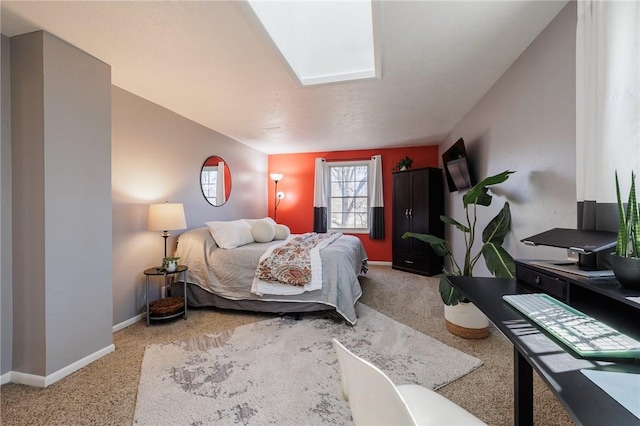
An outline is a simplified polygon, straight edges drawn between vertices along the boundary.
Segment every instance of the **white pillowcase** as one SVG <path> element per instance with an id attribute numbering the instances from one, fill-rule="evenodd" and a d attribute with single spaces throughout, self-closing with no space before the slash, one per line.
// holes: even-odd
<path id="1" fill-rule="evenodd" d="M 283 240 L 287 239 L 290 235 L 290 229 L 288 226 L 281 224 L 277 224 L 274 226 L 275 230 L 275 234 L 274 239 L 277 240 Z"/>
<path id="2" fill-rule="evenodd" d="M 270 222 L 275 225 L 277 223 L 272 218 L 268 217 L 263 217 L 265 218 L 255 219 L 242 219 L 250 226 L 252 226 L 257 222 L 265 220 Z"/>
<path id="3" fill-rule="evenodd" d="M 253 236 L 251 232 L 251 228 L 248 223 L 243 220 L 236 220 L 234 221 L 218 221 L 206 222 L 212 236 L 219 247 L 226 249 L 230 249 L 254 242 Z"/>
<path id="4" fill-rule="evenodd" d="M 275 226 L 273 222 L 268 220 L 257 220 L 251 227 L 251 232 L 254 240 L 259 243 L 264 243 L 269 242 L 273 240 L 275 236 Z"/>

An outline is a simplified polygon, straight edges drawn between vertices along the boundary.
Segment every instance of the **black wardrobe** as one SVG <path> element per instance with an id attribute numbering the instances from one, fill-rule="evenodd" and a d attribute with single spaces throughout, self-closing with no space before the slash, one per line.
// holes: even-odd
<path id="1" fill-rule="evenodd" d="M 435 235 L 444 239 L 444 224 L 439 217 L 444 214 L 444 191 L 442 170 L 437 168 L 424 168 L 412 170 L 393 172 L 392 241 L 392 268 L 423 275 L 435 275 L 441 273 L 443 268 L 443 258 L 435 254 L 429 245 L 415 238 L 402 239 L 402 235 L 406 232 L 412 232 Z"/>

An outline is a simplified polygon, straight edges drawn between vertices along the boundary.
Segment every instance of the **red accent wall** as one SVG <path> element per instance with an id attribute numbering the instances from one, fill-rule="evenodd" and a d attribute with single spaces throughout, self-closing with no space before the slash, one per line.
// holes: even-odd
<path id="1" fill-rule="evenodd" d="M 351 151 L 318 152 L 308 153 L 269 155 L 268 160 L 268 173 L 281 173 L 285 176 L 278 184 L 278 191 L 285 192 L 285 197 L 278 206 L 277 213 L 277 222 L 287 225 L 293 233 L 313 232 L 313 202 L 315 158 L 324 158 L 328 161 L 347 160 L 368 160 L 373 155 L 382 154 L 385 225 L 385 240 L 370 240 L 369 234 L 353 234 L 361 239 L 371 261 L 383 261 L 390 262 L 392 258 L 391 248 L 392 167 L 401 159 L 408 155 L 413 161 L 412 168 L 431 167 L 438 167 L 438 146 L 413 147 L 386 149 L 375 149 Z M 270 216 L 274 218 L 274 183 L 269 177 L 268 182 L 268 191 L 269 197 L 268 207 Z"/>

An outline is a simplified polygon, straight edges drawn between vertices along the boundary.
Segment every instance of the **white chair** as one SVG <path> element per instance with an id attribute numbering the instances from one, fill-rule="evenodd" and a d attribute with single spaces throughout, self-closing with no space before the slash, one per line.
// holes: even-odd
<path id="1" fill-rule="evenodd" d="M 334 338 L 333 343 L 337 353 L 340 367 L 343 398 L 349 403 L 355 425 L 484 425 L 484 423 L 462 408 L 432 390 L 413 384 L 401 385 L 397 386 L 380 370 L 372 364 L 353 354 Z"/>

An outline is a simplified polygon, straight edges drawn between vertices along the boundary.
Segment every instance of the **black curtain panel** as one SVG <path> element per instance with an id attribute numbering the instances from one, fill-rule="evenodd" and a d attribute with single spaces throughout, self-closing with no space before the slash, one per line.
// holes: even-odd
<path id="1" fill-rule="evenodd" d="M 384 214 L 383 191 L 382 168 L 381 155 L 376 155 L 371 157 L 370 176 L 369 180 L 370 184 L 370 203 L 369 226 L 369 235 L 371 240 L 383 240 L 385 237 Z"/>
<path id="2" fill-rule="evenodd" d="M 313 228 L 314 232 L 319 233 L 327 233 L 327 207 L 314 207 L 314 217 Z"/>
<path id="3" fill-rule="evenodd" d="M 370 217 L 370 234 L 369 232 L 370 239 L 377 240 L 383 240 L 385 237 L 384 214 L 384 207 L 372 207 Z"/>

